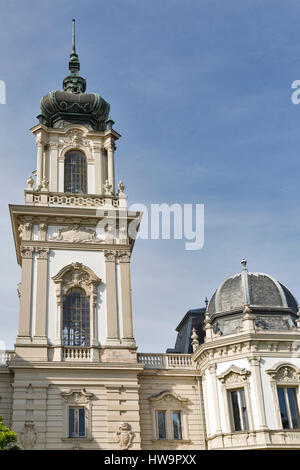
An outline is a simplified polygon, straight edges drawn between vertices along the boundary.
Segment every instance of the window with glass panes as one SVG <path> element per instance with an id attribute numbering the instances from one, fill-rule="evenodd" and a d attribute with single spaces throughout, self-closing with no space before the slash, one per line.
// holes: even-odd
<path id="1" fill-rule="evenodd" d="M 90 316 L 89 299 L 86 295 L 84 290 L 79 288 L 73 288 L 68 291 L 63 303 L 63 329 L 62 334 L 64 346 L 89 346 L 90 342 Z"/>
<path id="2" fill-rule="evenodd" d="M 230 398 L 232 417 L 233 430 L 236 431 L 248 430 L 249 428 L 248 418 L 247 411 L 244 389 L 238 389 L 236 390 L 232 390 L 228 393 L 230 393 Z"/>
<path id="3" fill-rule="evenodd" d="M 68 436 L 71 438 L 84 437 L 86 436 L 85 421 L 85 408 L 83 407 L 69 407 L 68 412 L 68 430 L 69 428 Z"/>
<path id="4" fill-rule="evenodd" d="M 67 153 L 65 157 L 64 164 L 64 192 L 69 193 L 87 193 L 87 164 L 85 155 L 82 152 L 74 150 Z"/>
<path id="5" fill-rule="evenodd" d="M 297 399 L 297 387 L 277 387 L 277 391 L 279 403 L 281 419 L 283 429 L 300 429 L 299 411 Z"/>
<path id="6" fill-rule="evenodd" d="M 180 411 L 173 411 L 165 410 L 163 411 L 156 411 L 157 436 L 157 439 L 168 439 L 181 440 L 183 439 L 182 430 L 182 419 Z"/>

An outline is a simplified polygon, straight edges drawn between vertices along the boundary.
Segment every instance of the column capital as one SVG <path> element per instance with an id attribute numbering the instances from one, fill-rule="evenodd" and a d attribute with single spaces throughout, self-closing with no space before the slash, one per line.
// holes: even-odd
<path id="1" fill-rule="evenodd" d="M 107 262 L 115 262 L 115 259 L 117 255 L 117 252 L 114 250 L 104 250 L 104 255 L 106 263 Z"/>
<path id="2" fill-rule="evenodd" d="M 260 357 L 250 357 L 252 358 L 247 358 L 250 365 L 251 366 L 259 366 L 260 362 Z"/>
<path id="3" fill-rule="evenodd" d="M 21 255 L 23 259 L 32 259 L 34 250 L 34 247 L 30 246 L 21 246 L 20 251 L 21 251 Z"/>
<path id="4" fill-rule="evenodd" d="M 215 363 L 210 365 L 209 365 L 208 369 L 211 374 L 216 374 L 217 365 Z"/>
<path id="5" fill-rule="evenodd" d="M 118 251 L 117 256 L 118 254 L 118 259 L 120 263 L 130 263 L 130 257 L 131 253 L 128 251 Z"/>
<path id="6" fill-rule="evenodd" d="M 35 142 L 37 147 L 41 147 L 43 148 L 45 144 L 45 143 L 40 136 L 38 137 L 37 137 Z"/>
<path id="7" fill-rule="evenodd" d="M 114 151 L 116 150 L 116 146 L 114 142 L 112 141 L 108 141 L 110 142 L 106 142 L 104 145 L 104 148 L 107 150 Z"/>
<path id="8" fill-rule="evenodd" d="M 49 252 L 49 248 L 43 247 L 37 247 L 35 251 L 36 251 L 37 255 L 37 259 L 48 259 Z"/>

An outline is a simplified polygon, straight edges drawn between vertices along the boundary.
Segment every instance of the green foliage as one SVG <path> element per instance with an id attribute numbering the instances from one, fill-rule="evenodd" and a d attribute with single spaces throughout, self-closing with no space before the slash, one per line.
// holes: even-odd
<path id="1" fill-rule="evenodd" d="M 16 432 L 12 431 L 6 426 L 4 425 L 2 416 L 0 416 L 0 450 L 17 450 L 21 449 L 16 445 L 17 440 L 17 436 Z"/>

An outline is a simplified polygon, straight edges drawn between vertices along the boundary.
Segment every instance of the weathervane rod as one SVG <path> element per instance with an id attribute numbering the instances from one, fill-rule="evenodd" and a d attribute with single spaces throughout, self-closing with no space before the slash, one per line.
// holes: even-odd
<path id="1" fill-rule="evenodd" d="M 75 45 L 75 19 L 72 19 L 72 53 L 76 54 Z"/>

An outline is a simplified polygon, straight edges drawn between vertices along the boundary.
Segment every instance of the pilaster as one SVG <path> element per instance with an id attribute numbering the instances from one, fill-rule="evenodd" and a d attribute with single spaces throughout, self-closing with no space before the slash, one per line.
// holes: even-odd
<path id="1" fill-rule="evenodd" d="M 258 419 L 258 429 L 263 430 L 269 429 L 266 424 L 266 419 L 264 403 L 263 396 L 262 384 L 260 372 L 260 357 L 253 357 L 248 359 L 248 363 L 249 361 L 251 371 L 251 375 L 253 382 L 253 391 L 255 398 L 255 402 L 257 403 Z"/>
<path id="2" fill-rule="evenodd" d="M 34 343 L 42 345 L 47 345 L 46 326 L 47 300 L 47 278 L 48 258 L 49 250 L 50 249 L 46 248 L 36 247 L 37 259 L 37 276 L 36 283 L 37 281 L 36 292 L 36 306 L 35 331 L 33 341 Z M 43 352 L 42 357 L 39 357 L 39 360 L 47 360 L 47 349 L 44 349 Z M 41 350 L 38 351 L 41 353 Z"/>
<path id="3" fill-rule="evenodd" d="M 30 246 L 21 246 L 22 266 L 21 282 L 20 291 L 20 310 L 19 327 L 19 331 L 16 343 L 30 343 L 31 339 L 30 337 L 31 315 L 31 301 L 32 291 L 31 287 L 32 281 L 32 272 L 33 256 L 34 248 Z"/>
<path id="4" fill-rule="evenodd" d="M 106 344 L 111 345 L 120 344 L 119 330 L 118 323 L 117 299 L 116 278 L 116 251 L 109 250 L 105 250 L 104 253 L 105 258 L 106 284 L 106 300 L 107 322 L 107 335 Z"/>
<path id="5" fill-rule="evenodd" d="M 133 335 L 132 308 L 131 290 L 130 267 L 130 252 L 124 252 L 120 251 L 118 254 L 118 257 L 120 265 L 121 295 L 123 328 L 122 335 L 122 344 L 127 344 L 135 347 L 135 343 Z"/>

